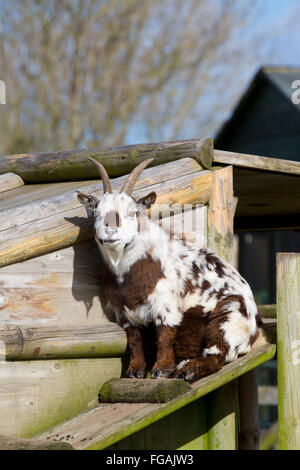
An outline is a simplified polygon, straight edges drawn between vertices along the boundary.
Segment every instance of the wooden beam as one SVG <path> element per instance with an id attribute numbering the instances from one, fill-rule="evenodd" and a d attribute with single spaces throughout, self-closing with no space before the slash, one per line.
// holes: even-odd
<path id="1" fill-rule="evenodd" d="M 142 144 L 126 146 L 63 151 L 34 154 L 25 154 L 2 156 L 0 160 L 0 173 L 14 172 L 21 176 L 26 183 L 91 179 L 98 178 L 97 170 L 87 162 L 88 158 L 92 157 L 103 164 L 111 177 L 117 177 L 128 173 L 140 162 L 150 157 L 155 159 L 153 166 L 187 157 L 193 158 L 204 168 L 210 169 L 213 158 L 213 141 L 209 138 L 182 141 Z"/>
<path id="2" fill-rule="evenodd" d="M 15 437 L 30 438 L 66 420 L 71 419 L 79 414 L 98 406 L 98 394 L 102 384 L 112 378 L 121 376 L 122 366 L 122 357 L 91 357 L 90 358 L 52 359 L 41 359 L 18 361 L 1 361 L 0 414 L 0 435 L 10 435 Z M 51 440 L 57 439 L 54 435 Z"/>
<path id="3" fill-rule="evenodd" d="M 266 171 L 270 171 L 289 174 L 300 175 L 300 162 L 274 158 L 260 156 L 220 150 L 214 150 L 214 163 L 221 163 L 227 165 L 232 165 L 244 168 L 265 170 Z"/>
<path id="4" fill-rule="evenodd" d="M 277 253 L 277 316 L 278 326 L 277 330 L 278 340 L 278 405 L 279 427 L 279 448 L 282 450 L 295 450 L 300 449 L 300 396 L 299 392 L 300 374 L 300 321 L 299 317 L 300 311 L 300 253 Z"/>
<path id="5" fill-rule="evenodd" d="M 208 247 L 226 261 L 233 264 L 233 218 L 236 205 L 236 201 L 233 194 L 233 175 L 231 165 L 227 167 L 213 170 L 213 183 L 211 197 L 208 207 L 208 214 L 207 218 L 208 226 L 208 236 L 207 243 Z M 208 449 L 233 449 L 237 448 L 237 430 L 238 408 L 237 387 L 233 385 L 227 385 L 214 392 L 212 397 L 208 399 L 210 404 L 207 409 L 207 418 L 209 425 L 207 433 Z M 227 403 L 224 402 L 224 397 L 227 397 Z"/>
<path id="6" fill-rule="evenodd" d="M 179 379 L 127 379 L 121 378 L 123 379 L 112 379 L 104 384 L 101 389 L 99 395 L 101 402 L 106 403 L 116 403 L 120 402 L 125 403 L 165 403 L 178 396 L 190 390 L 191 386 L 183 380 Z"/>
<path id="7" fill-rule="evenodd" d="M 21 360 L 71 358 L 106 357 L 117 357 L 121 356 L 125 353 L 127 345 L 126 336 L 124 332 L 117 324 L 107 322 L 105 323 L 92 323 L 76 325 L 42 326 L 18 325 L 4 324 L 0 325 L 0 340 L 2 347 L 2 354 L 6 360 Z"/>
<path id="8" fill-rule="evenodd" d="M 0 450 L 22 450 L 20 451 L 29 450 L 74 450 L 70 443 L 64 442 L 57 442 L 48 440 L 28 439 L 17 438 L 2 436 L 0 436 Z"/>
<path id="9" fill-rule="evenodd" d="M 97 180 L 89 181 L 27 185 L 14 191 L 10 191 L 9 197 L 0 194 L 0 232 L 5 230 L 32 222 L 67 211 L 75 209 L 81 206 L 77 199 L 76 189 L 86 193 L 90 193 L 100 196 L 102 193 L 102 184 L 98 176 Z M 197 162 L 190 158 L 186 158 L 179 161 L 172 162 L 151 168 L 146 168 L 136 183 L 135 190 L 143 189 L 153 185 L 160 184 L 173 179 L 201 171 L 201 168 Z M 122 176 L 111 181 L 112 189 L 118 191 L 120 190 L 128 176 Z"/>
<path id="10" fill-rule="evenodd" d="M 76 203 L 75 208 L 64 209 L 59 213 L 17 226 L 0 232 L 0 267 L 47 253 L 93 238 L 93 221 L 92 217 L 86 217 L 86 212 L 84 208 Z M 156 191 L 158 195 L 156 207 L 161 204 L 206 204 L 210 197 L 212 178 L 211 172 L 207 171 L 200 171 L 198 172 L 186 175 L 157 184 L 150 186 L 146 191 Z M 145 194 L 145 189 L 137 189 L 133 194 L 137 197 Z M 77 198 L 74 191 L 72 194 L 72 205 Z M 47 204 L 52 204 L 50 199 Z M 6 214 L 0 214 L 4 217 Z"/>
<path id="11" fill-rule="evenodd" d="M 21 177 L 13 173 L 7 173 L 0 175 L 0 193 L 8 191 L 24 185 L 24 182 Z"/>
<path id="12" fill-rule="evenodd" d="M 116 404 L 103 403 L 96 408 L 56 427 L 40 435 L 39 438 L 43 439 L 56 437 L 64 442 L 67 435 L 73 435 L 72 444 L 76 449 L 103 449 L 169 415 L 228 383 L 264 362 L 273 359 L 276 349 L 275 345 L 267 345 L 262 348 L 246 355 L 229 364 L 225 365 L 219 372 L 193 383 L 191 391 L 185 393 L 164 404 L 146 403 L 124 403 Z M 204 417 L 199 415 L 199 421 Z"/>
<path id="13" fill-rule="evenodd" d="M 257 371 L 254 369 L 242 376 L 238 379 L 239 397 L 240 423 L 239 440 L 239 450 L 258 450 L 259 446 L 259 433 L 258 410 L 258 392 Z"/>
<path id="14" fill-rule="evenodd" d="M 268 305 L 257 305 L 260 316 L 264 318 L 275 318 L 277 317 L 276 304 L 270 304 Z"/>

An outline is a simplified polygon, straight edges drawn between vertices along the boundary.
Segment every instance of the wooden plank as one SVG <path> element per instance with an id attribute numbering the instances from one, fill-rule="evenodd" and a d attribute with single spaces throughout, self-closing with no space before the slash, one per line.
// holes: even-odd
<path id="1" fill-rule="evenodd" d="M 277 319 L 267 318 L 262 318 L 263 325 L 262 326 L 268 342 L 271 343 L 276 344 L 277 342 Z"/>
<path id="2" fill-rule="evenodd" d="M 270 450 L 275 446 L 278 441 L 278 422 L 275 422 L 273 425 L 262 434 L 260 445 L 260 450 Z"/>
<path id="3" fill-rule="evenodd" d="M 130 435 L 105 449 L 107 450 L 144 450 L 182 450 L 186 451 L 193 450 L 207 450 L 206 417 L 206 406 L 205 397 L 191 403 L 183 408 L 181 408 L 135 433 Z"/>
<path id="4" fill-rule="evenodd" d="M 280 173 L 262 172 L 255 170 L 249 170 L 238 168 L 234 168 L 233 174 L 234 188 L 234 193 L 239 197 L 239 202 L 236 213 L 237 217 L 245 217 L 273 215 L 299 213 L 300 211 L 300 205 L 299 201 L 300 191 L 299 187 L 300 175 L 289 175 Z"/>
<path id="5" fill-rule="evenodd" d="M 299 395 L 300 371 L 299 349 L 300 341 L 300 323 L 299 319 L 300 309 L 300 254 L 292 253 L 277 253 L 277 317 L 278 325 L 277 329 L 278 343 L 278 405 L 279 427 L 279 448 L 282 450 L 295 450 L 300 448 L 300 393 Z"/>
<path id="6" fill-rule="evenodd" d="M 275 318 L 277 317 L 276 304 L 270 304 L 268 305 L 257 305 L 260 316 L 264 318 Z"/>
<path id="7" fill-rule="evenodd" d="M 88 193 L 94 193 L 98 195 L 102 194 L 102 183 L 99 179 L 91 181 L 72 182 L 45 184 L 29 185 L 11 192 L 8 197 L 0 194 L 0 218 L 1 224 L 0 231 L 54 215 L 68 210 L 75 209 L 81 206 L 77 199 L 76 189 Z M 182 176 L 194 173 L 202 169 L 197 162 L 190 158 L 186 158 L 179 161 L 172 162 L 151 168 L 146 168 L 135 185 L 135 189 L 142 189 L 152 185 L 161 183 Z M 116 190 L 120 190 L 128 175 L 111 180 L 112 189 Z"/>
<path id="8" fill-rule="evenodd" d="M 109 357 L 117 357 L 121 356 L 125 353 L 127 345 L 126 336 L 123 330 L 116 323 L 92 323 L 80 325 L 38 326 L 40 327 L 25 325 L 0 325 L 0 341 L 4 347 L 5 360 L 16 360 L 66 358 Z"/>
<path id="9" fill-rule="evenodd" d="M 0 232 L 0 266 L 3 266 L 44 254 L 56 250 L 93 238 L 93 221 L 91 217 L 87 218 L 85 210 L 82 206 L 75 209 L 68 210 L 36 221 L 31 222 Z M 153 211 L 161 204 L 204 204 L 209 200 L 212 180 L 211 172 L 207 171 L 201 171 L 192 174 L 179 177 L 175 179 L 151 186 L 151 191 L 156 191 L 158 195 L 157 202 Z M 145 194 L 145 190 L 136 190 L 133 194 L 137 197 L 141 196 Z"/>
<path id="10" fill-rule="evenodd" d="M 283 173 L 289 174 L 300 175 L 300 162 L 274 158 L 260 156 L 220 150 L 214 150 L 214 162 L 228 165 L 232 165 L 245 168 L 250 168 L 268 171 Z"/>
<path id="11" fill-rule="evenodd" d="M 70 444 L 66 442 L 62 442 L 48 441 L 50 440 L 43 441 L 32 439 L 25 439 L 8 437 L 4 436 L 0 436 L 0 450 L 23 450 L 21 451 L 28 450 L 74 450 Z"/>
<path id="12" fill-rule="evenodd" d="M 237 385 L 237 381 L 232 381 L 208 394 L 205 398 L 206 408 L 208 412 L 207 423 L 208 428 L 207 435 L 208 444 L 207 445 L 208 450 L 236 450 L 238 447 L 238 424 L 239 409 Z"/>
<path id="13" fill-rule="evenodd" d="M 0 193 L 8 191 L 24 185 L 24 182 L 21 177 L 13 173 L 7 173 L 0 175 Z"/>
<path id="14" fill-rule="evenodd" d="M 83 414 L 46 432 L 39 435 L 41 439 L 56 437 L 64 441 L 67 435 L 73 436 L 70 442 L 76 449 L 101 449 L 106 448 L 135 432 L 136 432 L 195 401 L 252 369 L 274 357 L 276 349 L 274 345 L 267 345 L 262 348 L 246 355 L 232 363 L 226 365 L 217 373 L 193 383 L 192 390 L 176 398 L 165 404 L 129 404 L 125 403 L 115 404 L 102 404 L 94 409 Z"/>
<path id="15" fill-rule="evenodd" d="M 213 183 L 211 196 L 208 207 L 208 239 L 207 243 L 208 247 L 226 261 L 233 264 L 233 218 L 236 202 L 234 199 L 233 192 L 232 167 L 224 167 L 226 168 L 215 170 L 213 173 Z"/>
<path id="16" fill-rule="evenodd" d="M 150 157 L 155 159 L 152 166 L 176 160 L 185 157 L 193 158 L 204 168 L 210 168 L 213 158 L 213 143 L 211 138 L 188 140 L 183 141 L 142 144 L 119 147 L 103 148 L 96 148 L 84 150 L 74 150 L 53 152 L 36 154 L 25 154 L 2 156 L 0 160 L 0 174 L 13 171 L 20 175 L 26 183 L 31 182 L 67 181 L 77 179 L 92 179 L 98 176 L 95 168 L 91 165 L 87 165 L 87 159 L 91 157 L 101 162 L 107 169 L 109 176 L 114 177 L 128 173 L 138 164 L 142 161 Z"/>
<path id="17" fill-rule="evenodd" d="M 191 389 L 190 385 L 182 379 L 159 379 L 155 380 L 151 379 L 123 379 L 112 379 L 104 384 L 99 393 L 100 400 L 104 403 L 156 403 L 165 403 Z"/>
<path id="18" fill-rule="evenodd" d="M 266 405 L 267 406 L 278 406 L 278 391 L 277 386 L 266 385 L 262 385 L 258 387 L 258 397 L 259 405 L 262 406 Z"/>
<path id="19" fill-rule="evenodd" d="M 15 437 L 31 437 L 81 413 L 98 405 L 98 393 L 103 383 L 114 377 L 120 377 L 122 368 L 121 358 L 89 358 L 85 359 L 71 359 L 20 361 L 0 361 L 0 434 Z"/>
<path id="20" fill-rule="evenodd" d="M 8 322 L 13 324 L 41 326 L 47 324 L 75 324 L 104 322 L 108 320 L 115 320 L 108 312 L 104 312 L 102 307 L 105 303 L 100 284 L 100 278 L 102 262 L 99 250 L 94 240 L 77 244 L 71 247 L 38 257 L 22 262 L 4 267 L 0 269 L 0 316 L 1 322 Z"/>
<path id="21" fill-rule="evenodd" d="M 232 167 L 227 167 L 213 171 L 213 184 L 211 196 L 208 207 L 208 238 L 207 243 L 209 248 L 219 255 L 223 259 L 232 264 L 234 260 L 233 239 L 233 219 L 236 203 L 233 193 Z M 238 401 L 237 394 L 237 387 L 229 386 L 226 385 L 212 395 L 211 399 L 211 406 L 208 407 L 207 415 L 207 419 L 210 424 L 207 432 L 208 446 L 209 449 L 228 449 L 237 448 L 237 406 L 235 405 Z M 231 390 L 232 398 L 228 398 L 228 393 L 229 387 Z M 229 399 L 224 404 L 224 396 Z"/>

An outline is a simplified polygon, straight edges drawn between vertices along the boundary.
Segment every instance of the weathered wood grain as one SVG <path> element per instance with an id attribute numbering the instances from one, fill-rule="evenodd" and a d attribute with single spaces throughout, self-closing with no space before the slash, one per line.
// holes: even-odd
<path id="1" fill-rule="evenodd" d="M 93 221 L 91 217 L 87 218 L 85 210 L 82 206 L 75 209 L 68 210 L 31 222 L 0 232 L 0 266 L 3 266 L 66 247 L 93 238 Z M 157 202 L 151 212 L 160 211 L 159 204 L 204 204 L 209 200 L 212 180 L 211 172 L 205 171 L 201 171 L 157 184 L 151 186 L 151 191 L 156 191 L 158 195 Z M 136 190 L 133 195 L 137 197 L 145 195 L 145 190 Z"/>
<path id="2" fill-rule="evenodd" d="M 123 379 L 112 379 L 104 384 L 100 390 L 99 395 L 101 402 L 106 403 L 165 403 L 179 395 L 181 395 L 191 389 L 190 385 L 182 379 L 127 379 L 121 378 Z"/>
<path id="3" fill-rule="evenodd" d="M 261 317 L 268 318 L 273 318 L 275 319 L 277 317 L 276 304 L 271 304 L 269 305 L 258 305 L 258 310 Z"/>
<path id="4" fill-rule="evenodd" d="M 0 342 L 5 351 L 2 351 L 2 357 L 8 360 L 50 359 L 64 358 L 113 357 L 117 357 L 121 356 L 125 353 L 127 345 L 126 336 L 124 332 L 117 324 L 108 322 L 104 323 L 94 323 L 75 325 L 74 324 L 53 326 L 15 325 L 0 324 Z"/>
<path id="5" fill-rule="evenodd" d="M 70 444 L 66 442 L 57 442 L 48 440 L 44 441 L 39 440 L 35 439 L 25 439 L 9 437 L 4 436 L 0 436 L 0 450 L 11 450 L 9 451 L 22 450 L 20 451 L 28 450 L 74 450 Z"/>
<path id="6" fill-rule="evenodd" d="M 245 168 L 250 168 L 283 173 L 289 174 L 300 175 L 300 162 L 288 160 L 260 156 L 226 151 L 220 150 L 214 150 L 214 162 L 228 165 L 232 165 Z"/>
<path id="7" fill-rule="evenodd" d="M 233 194 L 233 190 L 232 167 L 226 167 L 224 168 L 213 171 L 213 183 L 211 196 L 208 207 L 208 239 L 207 243 L 209 248 L 216 253 L 223 259 L 233 265 L 233 218 L 236 205 L 236 201 Z"/>
<path id="8" fill-rule="evenodd" d="M 35 154 L 25 154 L 2 156 L 0 160 L 0 173 L 15 172 L 23 178 L 26 183 L 30 183 L 56 181 L 65 181 L 77 179 L 92 179 L 97 177 L 97 170 L 91 165 L 87 163 L 87 159 L 92 157 L 103 164 L 107 169 L 109 176 L 114 177 L 128 173 L 138 164 L 142 161 L 150 157 L 155 159 L 151 166 L 159 165 L 185 157 L 193 158 L 204 168 L 210 168 L 213 158 L 213 143 L 211 138 L 199 139 L 182 141 L 142 144 L 119 147 L 96 148 L 84 150 L 74 150 Z"/>
<path id="9" fill-rule="evenodd" d="M 0 175 L 0 193 L 8 191 L 24 185 L 24 182 L 21 177 L 13 173 L 7 173 Z"/>
<path id="10" fill-rule="evenodd" d="M 300 448 L 300 397 L 299 393 L 300 373 L 300 367 L 299 350 L 300 344 L 300 253 L 277 253 L 277 316 L 278 372 L 278 406 L 279 428 L 279 448 L 282 450 L 295 450 Z"/>
<path id="11" fill-rule="evenodd" d="M 20 437 L 31 437 L 48 429 L 87 410 L 98 405 L 98 393 L 103 383 L 114 377 L 120 377 L 122 368 L 121 358 L 82 358 L 80 359 L 69 359 L 21 361 L 0 361 L 0 434 L 7 436 Z"/>
<path id="12" fill-rule="evenodd" d="M 192 384 L 192 390 L 164 404 L 125 403 L 113 404 L 101 404 L 94 409 L 80 415 L 73 419 L 39 435 L 39 439 L 55 438 L 65 441 L 67 435 L 73 436 L 70 442 L 76 449 L 103 449 L 145 427 L 186 406 L 238 377 L 268 360 L 273 358 L 276 350 L 275 346 L 267 345 L 262 348 L 246 355 L 234 362 L 224 366 L 219 372 Z"/>
<path id="13" fill-rule="evenodd" d="M 81 206 L 77 199 L 76 189 L 88 193 L 92 193 L 98 195 L 102 195 L 102 183 L 98 176 L 98 179 L 91 181 L 56 183 L 31 185 L 27 185 L 9 193 L 9 197 L 0 194 L 0 220 L 1 222 L 0 231 L 54 215 L 69 210 L 75 209 Z M 162 183 L 168 180 L 200 171 L 201 168 L 197 162 L 190 158 L 186 158 L 179 161 L 172 162 L 151 168 L 146 168 L 135 185 L 135 189 L 142 189 L 152 185 Z M 120 190 L 128 175 L 111 180 L 112 189 L 116 190 Z"/>

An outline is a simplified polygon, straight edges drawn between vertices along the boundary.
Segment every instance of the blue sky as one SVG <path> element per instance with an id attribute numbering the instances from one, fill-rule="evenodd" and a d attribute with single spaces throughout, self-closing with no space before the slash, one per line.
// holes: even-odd
<path id="1" fill-rule="evenodd" d="M 236 48 L 242 55 L 241 66 L 234 72 L 230 88 L 222 95 L 217 95 L 214 83 L 207 89 L 199 104 L 200 111 L 193 125 L 193 120 L 187 123 L 176 138 L 180 139 L 200 137 L 204 134 L 214 136 L 220 126 L 230 116 L 233 109 L 248 86 L 251 80 L 259 68 L 266 65 L 287 66 L 300 66 L 300 0 L 261 0 L 256 14 L 234 40 L 232 50 L 229 46 L 228 54 L 229 60 L 227 71 L 232 75 L 232 69 L 230 65 L 230 55 Z M 126 139 L 126 143 L 133 144 L 147 140 L 143 124 L 131 127 Z M 218 101 L 219 107 L 214 117 L 215 121 L 210 126 L 209 124 L 202 130 L 201 116 L 204 115 L 203 122 L 205 121 L 205 110 L 210 108 L 214 101 Z M 220 64 L 216 68 L 218 75 L 218 69 L 222 70 L 224 64 Z M 244 3 L 252 0 L 239 0 Z"/>

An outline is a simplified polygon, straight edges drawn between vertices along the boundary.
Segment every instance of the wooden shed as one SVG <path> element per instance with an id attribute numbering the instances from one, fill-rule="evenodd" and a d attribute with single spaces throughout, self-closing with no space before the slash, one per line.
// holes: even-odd
<path id="1" fill-rule="evenodd" d="M 297 98 L 299 93 L 300 68 L 292 67 L 263 67 L 257 73 L 234 110 L 230 118 L 219 131 L 215 139 L 215 148 L 235 152 L 259 155 L 300 162 L 300 105 Z M 276 279 L 275 274 L 276 252 L 282 251 L 289 252 L 298 251 L 300 244 L 300 233 L 292 229 L 286 217 L 281 226 L 269 219 L 269 223 L 260 224 L 259 220 L 253 223 L 251 228 L 257 232 L 239 233 L 239 268 L 241 272 L 248 280 L 256 295 L 257 300 L 262 303 L 275 303 L 276 291 Z M 276 204 L 280 196 L 275 187 L 272 189 L 273 203 Z M 236 231 L 245 230 L 246 226 L 237 223 L 235 227 Z M 291 188 L 290 200 L 284 201 L 288 205 L 296 197 Z M 254 259 L 257 269 L 252 269 Z M 263 229 L 268 230 L 263 233 L 258 231 Z M 276 228 L 286 230 L 277 232 Z"/>
<path id="2" fill-rule="evenodd" d="M 250 231 L 256 223 L 267 229 L 269 224 L 299 228 L 300 198 L 300 163 L 213 150 L 211 139 L 196 140 L 44 154 L 7 156 L 0 159 L 0 173 L 2 180 L 0 199 L 0 341 L 2 356 L 0 380 L 0 434 L 14 439 L 15 445 L 26 446 L 29 438 L 35 438 L 27 445 L 38 446 L 67 443 L 76 449 L 228 449 L 258 448 L 256 367 L 274 357 L 276 348 L 272 343 L 227 365 L 218 373 L 194 383 L 174 397 L 153 403 L 148 402 L 120 403 L 99 402 L 99 391 L 107 381 L 123 377 L 127 359 L 125 334 L 102 308 L 102 294 L 99 279 L 101 260 L 93 239 L 92 220 L 77 201 L 76 190 L 85 190 L 99 195 L 102 190 L 93 168 L 87 164 L 87 157 L 92 156 L 104 164 L 113 178 L 113 188 L 120 188 L 126 174 L 140 161 L 153 155 L 152 167 L 145 170 L 135 188 L 135 195 L 154 189 L 158 194 L 158 202 L 178 207 L 167 217 L 158 213 L 162 223 L 180 226 L 184 215 L 185 232 L 191 232 L 227 261 L 233 263 L 233 219 L 236 212 L 236 224 Z M 270 323 L 265 328 L 270 334 L 274 325 Z M 179 209 L 188 204 L 189 210 L 184 213 Z M 274 204 L 274 187 L 279 198 Z"/>

